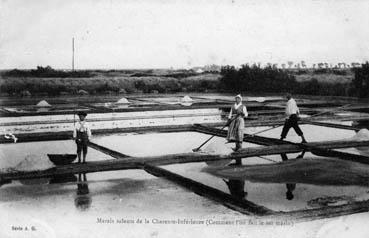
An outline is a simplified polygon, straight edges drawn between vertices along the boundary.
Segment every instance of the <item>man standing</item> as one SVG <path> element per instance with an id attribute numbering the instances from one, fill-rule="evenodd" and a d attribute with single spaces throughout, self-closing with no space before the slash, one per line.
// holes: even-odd
<path id="1" fill-rule="evenodd" d="M 73 138 L 76 142 L 77 146 L 77 150 L 78 162 L 79 164 L 81 161 L 81 152 L 83 152 L 83 163 L 85 163 L 87 152 L 87 144 L 91 137 L 91 132 L 90 128 L 88 124 L 85 120 L 86 115 L 88 114 L 85 112 L 78 112 L 79 120 L 75 126 L 73 134 Z"/>
<path id="2" fill-rule="evenodd" d="M 283 128 L 281 136 L 281 140 L 285 139 L 287 135 L 290 128 L 293 127 L 295 131 L 302 139 L 302 143 L 306 143 L 304 136 L 302 131 L 298 125 L 298 120 L 299 110 L 297 106 L 296 101 L 292 98 L 291 94 L 287 94 L 286 97 L 287 99 L 286 112 L 285 112 L 287 117 Z"/>

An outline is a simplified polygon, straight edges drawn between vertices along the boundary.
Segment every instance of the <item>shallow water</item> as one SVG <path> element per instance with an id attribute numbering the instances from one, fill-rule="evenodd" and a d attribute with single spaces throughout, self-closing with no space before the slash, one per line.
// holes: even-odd
<path id="1" fill-rule="evenodd" d="M 98 217 L 106 218 L 111 217 L 116 218 L 135 219 L 139 217 L 158 218 L 173 218 L 173 214 L 180 218 L 209 218 L 225 219 L 245 216 L 208 199 L 197 195 L 165 179 L 155 177 L 141 170 L 123 170 L 119 171 L 92 173 L 86 174 L 86 179 L 80 178 L 78 174 L 63 178 L 49 178 L 30 181 L 29 180 L 13 181 L 0 187 L 0 209 L 5 212 L 10 220 L 15 220 L 18 214 L 24 214 L 30 223 L 35 224 L 46 234 L 51 230 L 58 230 L 63 233 L 63 227 L 71 223 L 77 223 L 89 230 L 95 224 Z M 207 168 L 227 166 L 233 161 L 220 161 L 222 162 L 195 163 L 161 166 L 164 168 L 181 175 L 238 197 L 244 195 L 245 199 L 274 210 L 288 211 L 315 208 L 326 204 L 331 205 L 346 204 L 353 201 L 367 200 L 369 188 L 364 186 L 338 186 L 301 183 L 293 184 L 287 183 L 244 181 L 233 181 L 210 174 Z M 211 136 L 194 132 L 181 132 L 177 133 L 116 134 L 93 137 L 93 142 L 128 155 L 140 157 L 147 156 L 157 156 L 178 153 L 189 153 Z M 41 160 L 48 160 L 45 154 L 50 153 L 75 153 L 75 143 L 71 140 L 63 141 L 37 142 L 14 144 L 0 144 L 0 165 L 2 169 L 16 166 L 29 154 L 38 155 Z M 348 139 L 356 134 L 351 131 L 307 125 L 302 125 L 308 141 L 315 141 Z M 216 137 L 203 148 L 203 152 L 210 152 L 214 150 L 230 152 L 234 144 L 225 144 L 225 138 Z M 280 155 L 254 157 L 243 159 L 243 165 L 272 164 L 283 161 Z M 89 148 L 88 161 L 113 159 L 111 157 L 93 149 Z M 278 139 L 282 127 L 260 134 Z M 297 142 L 301 140 L 292 129 L 286 139 Z M 246 128 L 246 133 L 253 133 L 264 128 Z M 306 152 L 304 158 L 318 159 L 318 157 Z M 293 195 L 293 200 L 286 199 L 288 189 Z M 288 155 L 289 160 L 299 156 L 299 153 Z M 253 147 L 258 145 L 244 143 L 243 147 Z M 78 226 L 70 228 L 79 231 Z M 22 218 L 21 222 L 26 223 Z"/>
<path id="2" fill-rule="evenodd" d="M 267 182 L 255 182 L 221 178 L 205 172 L 209 165 L 205 163 L 190 163 L 192 164 L 180 165 L 172 165 L 162 166 L 166 169 L 223 191 L 239 198 L 246 199 L 255 203 L 277 211 L 287 211 L 316 208 L 313 206 L 309 205 L 309 201 L 320 198 L 331 197 L 341 197 L 346 196 L 350 198 L 341 201 L 344 203 L 369 199 L 369 194 L 368 187 L 364 186 L 341 186 L 317 185 L 298 183 L 273 183 L 273 181 Z M 323 173 L 329 173 L 329 167 L 327 170 Z M 306 170 L 307 174 L 312 171 Z M 288 191 L 291 195 L 287 195 Z M 253 158 L 256 160 L 259 158 Z"/>
<path id="3" fill-rule="evenodd" d="M 97 137 L 93 140 L 99 144 L 120 152 L 126 154 L 137 157 L 148 156 L 155 156 L 180 153 L 192 153 L 192 149 L 196 148 L 211 136 L 205 134 L 194 132 L 179 132 L 177 133 L 160 133 L 138 134 L 119 134 Z M 214 146 L 218 147 L 219 151 L 232 151 L 230 148 L 234 147 L 234 144 L 225 144 L 225 138 L 215 137 L 201 149 L 204 151 L 209 151 L 209 148 Z M 244 147 L 251 146 L 257 146 L 259 145 L 248 143 L 244 143 Z"/>
<path id="4" fill-rule="evenodd" d="M 31 155 L 43 161 L 48 162 L 47 154 L 76 154 L 76 145 L 74 140 L 63 140 L 61 141 L 55 141 L 35 142 L 4 144 L 0 144 L 0 169 L 5 169 L 14 167 L 25 159 L 26 156 Z M 88 156 L 89 160 L 102 160 L 111 159 L 111 157 L 105 154 L 93 149 L 89 148 Z"/>
<path id="5" fill-rule="evenodd" d="M 122 171 L 86 174 L 86 181 L 57 184 L 47 184 L 23 185 L 16 180 L 11 184 L 3 185 L 0 190 L 0 208 L 2 212 L 0 219 L 0 236 L 5 237 L 14 237 L 14 233 L 9 229 L 9 225 L 36 227 L 37 231 L 32 233 L 33 237 L 73 237 L 77 234 L 85 234 L 91 237 L 102 237 L 108 234 L 125 234 L 129 231 L 136 237 L 140 237 L 141 232 L 144 237 L 149 236 L 148 230 L 153 231 L 164 228 L 169 228 L 170 226 L 152 224 L 154 220 L 190 219 L 204 220 L 210 218 L 222 219 L 233 219 L 244 216 L 188 191 L 164 179 L 154 177 L 141 170 Z M 131 224 L 138 219 L 146 219 L 151 222 L 143 227 L 138 224 Z M 100 218 L 106 220 L 113 220 L 114 224 L 104 224 L 96 221 Z M 191 226 L 183 226 L 187 228 Z"/>

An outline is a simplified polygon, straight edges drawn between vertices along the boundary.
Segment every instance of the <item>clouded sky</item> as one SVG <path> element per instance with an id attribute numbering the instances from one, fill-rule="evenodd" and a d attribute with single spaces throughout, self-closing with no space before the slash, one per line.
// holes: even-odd
<path id="1" fill-rule="evenodd" d="M 255 62 L 269 62 L 282 63 L 289 60 L 298 61 L 304 60 L 309 64 L 320 62 L 343 62 L 364 61 L 369 60 L 369 1 L 364 0 L 235 0 L 80 0 L 0 0 L 0 68 L 33 68 L 39 65 L 49 65 L 55 68 L 70 68 L 72 56 L 72 37 L 75 37 L 76 53 L 76 69 L 95 68 L 149 68 L 190 67 L 211 64 L 229 64 L 236 65 Z"/>

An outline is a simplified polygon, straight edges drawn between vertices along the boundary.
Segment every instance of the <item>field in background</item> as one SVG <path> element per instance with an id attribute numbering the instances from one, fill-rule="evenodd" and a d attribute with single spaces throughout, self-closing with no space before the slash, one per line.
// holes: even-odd
<path id="1" fill-rule="evenodd" d="M 221 79 L 223 75 L 219 72 L 206 72 L 198 73 L 192 70 L 178 70 L 160 69 L 138 70 L 92 70 L 74 71 L 76 72 L 55 70 L 50 67 L 39 67 L 35 70 L 16 70 L 0 72 L 0 91 L 3 96 L 47 96 L 70 95 L 100 95 L 150 93 L 154 94 L 161 93 L 196 92 L 226 92 L 227 90 Z M 301 94 L 301 90 L 311 95 L 325 95 L 350 96 L 347 91 L 348 87 L 354 78 L 354 73 L 349 69 L 322 70 L 316 69 L 288 69 L 283 71 L 292 76 L 297 83 L 301 86 L 302 89 L 295 92 Z M 316 87 L 325 88 L 333 88 L 329 90 L 317 92 Z M 247 91 L 252 93 L 255 87 L 248 87 Z M 284 89 L 278 88 L 274 93 L 281 93 Z M 261 85 L 266 82 L 260 82 Z"/>
<path id="2" fill-rule="evenodd" d="M 125 72 L 97 72 L 91 77 L 2 77 L 0 79 L 0 90 L 3 95 L 14 96 L 56 95 L 70 95 L 81 94 L 85 95 L 90 94 L 110 94 L 143 93 L 157 93 L 194 92 L 208 92 L 217 88 L 220 75 L 208 73 L 202 74 L 166 74 L 150 75 L 143 73 L 126 74 Z"/>
<path id="3" fill-rule="evenodd" d="M 351 82 L 354 78 L 354 74 L 350 72 L 346 75 L 339 75 L 332 73 L 317 74 L 311 73 L 303 74 L 299 75 L 295 75 L 297 81 L 300 82 L 311 81 L 309 80 L 315 79 L 319 82 L 330 83 L 351 83 Z"/>

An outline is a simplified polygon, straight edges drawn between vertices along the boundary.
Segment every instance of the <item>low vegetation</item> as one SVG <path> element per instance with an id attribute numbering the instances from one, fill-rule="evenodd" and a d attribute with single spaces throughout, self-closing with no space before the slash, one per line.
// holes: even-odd
<path id="1" fill-rule="evenodd" d="M 111 77 L 112 71 L 107 75 L 98 72 L 95 76 L 91 77 L 12 77 L 3 75 L 0 79 L 0 91 L 2 95 L 17 96 L 30 96 L 43 95 L 52 96 L 65 95 L 88 94 L 94 95 L 105 94 L 147 93 L 164 93 L 189 92 L 207 92 L 211 90 L 215 91 L 219 83 L 219 74 L 204 74 L 196 75 L 190 74 L 191 76 L 177 78 L 168 76 L 151 76 L 147 75 L 143 76 L 137 76 L 137 71 L 130 75 L 124 74 L 120 74 L 116 72 Z"/>
<path id="2" fill-rule="evenodd" d="M 332 70 L 328 71 L 325 69 L 319 73 L 306 71 L 294 73 L 288 70 L 285 70 L 270 66 L 263 68 L 256 65 L 251 66 L 247 65 L 243 65 L 238 69 L 232 66 L 226 66 L 221 68 L 221 85 L 229 91 L 236 92 L 260 92 L 279 93 L 290 92 L 299 94 L 314 95 L 337 96 L 351 96 L 368 97 L 369 91 L 369 66 L 367 62 L 360 67 L 353 68 L 351 72 L 340 70 Z"/>
<path id="3" fill-rule="evenodd" d="M 58 77 L 62 78 L 71 77 L 77 78 L 86 77 L 92 77 L 93 75 L 90 71 L 84 70 L 74 71 L 70 71 L 56 70 L 49 66 L 44 67 L 38 66 L 37 69 L 25 70 L 20 70 L 16 69 L 8 71 L 3 73 L 3 76 L 8 77 L 34 77 L 51 78 Z"/>
<path id="4" fill-rule="evenodd" d="M 223 66 L 220 73 L 211 72 L 197 73 L 191 70 L 105 70 L 71 71 L 54 70 L 50 66 L 44 67 L 38 67 L 34 70 L 18 70 L 2 71 L 0 79 L 0 91 L 1 95 L 17 96 L 50 95 L 48 96 L 82 94 L 115 94 L 138 93 L 160 93 L 193 92 L 272 93 L 283 93 L 288 91 L 293 93 L 313 95 L 369 97 L 369 62 L 358 67 L 350 69 L 301 69 L 295 70 L 278 68 L 273 66 L 261 67 L 257 65 L 242 65 L 239 69 L 232 66 Z"/>
<path id="5" fill-rule="evenodd" d="M 366 63 L 361 66 L 363 67 L 354 68 L 355 77 L 352 83 L 355 89 L 355 92 L 359 97 L 364 98 L 364 97 L 367 98 L 369 97 L 369 62 L 366 62 Z"/>

